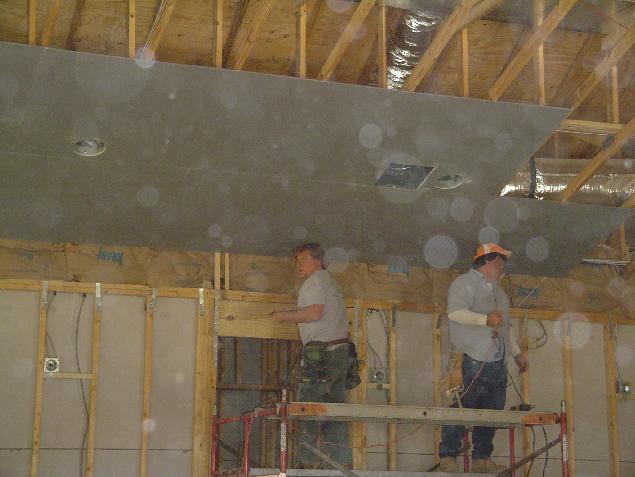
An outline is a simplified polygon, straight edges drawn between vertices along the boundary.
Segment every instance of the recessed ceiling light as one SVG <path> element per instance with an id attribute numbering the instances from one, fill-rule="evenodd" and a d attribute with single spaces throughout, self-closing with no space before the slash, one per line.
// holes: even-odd
<path id="1" fill-rule="evenodd" d="M 436 177 L 434 184 L 436 188 L 444 190 L 453 189 L 458 187 L 463 184 L 464 180 L 465 180 L 463 176 L 459 174 L 444 174 Z"/>
<path id="2" fill-rule="evenodd" d="M 383 173 L 381 177 L 377 180 L 375 185 L 379 186 L 417 190 L 423 183 L 430 174 L 434 168 L 433 166 L 425 166 L 405 164 L 391 163 Z"/>
<path id="3" fill-rule="evenodd" d="M 79 156 L 88 157 L 92 157 L 97 156 L 101 154 L 105 151 L 106 147 L 104 143 L 98 138 L 91 139 L 85 139 L 77 141 L 73 145 L 73 152 Z"/>

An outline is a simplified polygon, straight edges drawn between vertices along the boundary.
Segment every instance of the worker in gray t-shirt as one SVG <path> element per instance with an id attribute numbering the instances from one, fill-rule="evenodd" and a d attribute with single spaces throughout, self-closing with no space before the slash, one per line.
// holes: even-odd
<path id="1" fill-rule="evenodd" d="M 338 403 L 345 402 L 346 380 L 352 358 L 348 336 L 348 322 L 344 300 L 340 287 L 323 265 L 324 252 L 318 243 L 306 243 L 297 247 L 294 252 L 296 271 L 300 279 L 304 280 L 298 292 L 297 309 L 272 313 L 272 317 L 278 321 L 290 321 L 298 323 L 299 332 L 303 347 L 298 388 L 298 400 L 306 402 L 327 402 Z M 300 421 L 300 439 L 328 454 L 342 465 L 351 465 L 352 456 L 348 441 L 347 422 L 330 422 Z M 301 446 L 298 453 L 300 467 L 316 467 L 318 461 L 315 455 Z"/>
<path id="2" fill-rule="evenodd" d="M 503 409 L 505 404 L 507 377 L 506 357 L 512 355 L 521 372 L 528 370 L 528 360 L 520 351 L 514 335 L 510 332 L 509 299 L 498 283 L 503 274 L 505 262 L 512 253 L 493 243 L 480 245 L 474 255 L 472 269 L 456 278 L 448 289 L 447 311 L 449 320 L 449 334 L 452 347 L 455 352 L 462 353 L 461 363 L 463 388 L 460 398 L 461 407 L 483 409 Z M 488 427 L 473 427 L 472 472 L 500 472 L 506 468 L 494 463 L 491 459 L 495 429 Z M 447 472 L 457 472 L 456 457 L 460 450 L 464 426 L 443 426 L 439 454 L 441 459 L 439 471 Z"/>

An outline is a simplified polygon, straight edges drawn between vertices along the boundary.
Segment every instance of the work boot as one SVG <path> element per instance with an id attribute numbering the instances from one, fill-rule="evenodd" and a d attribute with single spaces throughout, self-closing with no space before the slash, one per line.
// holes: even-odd
<path id="1" fill-rule="evenodd" d="M 472 467 L 471 471 L 475 473 L 497 473 L 502 471 L 506 469 L 506 466 L 499 465 L 494 462 L 489 458 L 483 459 L 473 459 L 472 463 Z"/>
<path id="2" fill-rule="evenodd" d="M 441 472 L 454 473 L 458 472 L 458 468 L 455 457 L 451 457 L 447 456 L 448 457 L 442 457 L 440 460 L 438 471 Z"/>

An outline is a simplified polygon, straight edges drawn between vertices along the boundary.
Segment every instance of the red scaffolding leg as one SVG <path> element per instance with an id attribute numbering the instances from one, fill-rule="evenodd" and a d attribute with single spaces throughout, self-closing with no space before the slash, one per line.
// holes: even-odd
<path id="1" fill-rule="evenodd" d="M 510 467 L 514 467 L 515 463 L 516 463 L 515 454 L 515 439 L 514 428 L 512 427 L 510 428 L 509 429 L 509 433 L 510 455 Z M 511 476 L 513 477 L 517 476 L 516 475 L 515 470 L 513 470 Z"/>
<path id="2" fill-rule="evenodd" d="M 211 435 L 210 463 L 210 477 L 216 477 L 218 469 L 218 448 L 219 428 L 216 416 L 212 416 Z"/>
<path id="3" fill-rule="evenodd" d="M 560 428 L 561 445 L 562 453 L 562 473 L 563 477 L 569 477 L 569 467 L 568 444 L 567 426 L 566 413 L 566 404 L 564 400 L 561 403 Z"/>
<path id="4" fill-rule="evenodd" d="M 282 399 L 278 409 L 281 421 L 280 428 L 280 477 L 286 477 L 287 467 L 287 428 L 288 424 L 287 401 L 287 389 L 282 389 Z"/>
<path id="5" fill-rule="evenodd" d="M 250 440 L 251 424 L 254 417 L 250 415 L 243 418 L 243 454 L 241 470 L 241 474 L 245 476 L 249 475 Z"/>
<path id="6" fill-rule="evenodd" d="M 470 450 L 469 443 L 469 437 L 468 430 L 466 427 L 464 431 L 463 442 L 463 455 L 464 471 L 465 473 L 469 472 L 469 454 Z"/>

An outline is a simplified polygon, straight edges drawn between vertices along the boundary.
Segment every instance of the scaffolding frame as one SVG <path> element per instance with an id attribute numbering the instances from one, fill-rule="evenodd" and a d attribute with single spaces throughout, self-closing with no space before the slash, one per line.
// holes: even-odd
<path id="1" fill-rule="evenodd" d="M 510 466 L 496 476 L 515 476 L 517 470 L 531 460 L 557 444 L 561 443 L 562 477 L 569 477 L 569 460 L 566 409 L 565 401 L 561 401 L 559 413 L 456 408 L 406 406 L 302 402 L 287 402 L 286 391 L 283 390 L 281 401 L 269 407 L 255 409 L 240 416 L 224 418 L 213 418 L 211 428 L 210 477 L 219 477 L 229 475 L 235 475 L 247 477 L 250 473 L 249 456 L 249 443 L 252 424 L 254 419 L 263 417 L 280 419 L 280 453 L 278 477 L 286 477 L 288 469 L 287 446 L 289 422 L 295 420 L 376 422 L 393 424 L 419 422 L 433 424 L 453 424 L 457 425 L 507 428 L 509 432 L 510 450 Z M 242 422 L 243 440 L 243 451 L 241 467 L 237 469 L 219 470 L 218 456 L 220 425 Z M 515 456 L 515 429 L 530 426 L 558 425 L 560 426 L 560 435 L 542 448 L 517 462 Z M 469 461 L 464 459 L 464 471 L 469 472 Z M 338 468 L 330 459 L 321 459 L 332 466 Z M 464 450 L 465 456 L 467 445 Z"/>

